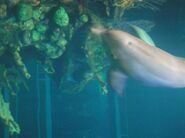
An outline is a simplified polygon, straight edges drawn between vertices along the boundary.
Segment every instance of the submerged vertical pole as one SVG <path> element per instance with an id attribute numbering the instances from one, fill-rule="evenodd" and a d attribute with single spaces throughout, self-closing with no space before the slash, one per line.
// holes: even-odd
<path id="1" fill-rule="evenodd" d="M 37 83 L 37 89 L 38 105 L 37 118 L 38 134 L 38 138 L 52 138 L 52 118 L 51 101 L 51 85 L 51 80 L 45 73 L 41 65 L 37 64 Z"/>
<path id="2" fill-rule="evenodd" d="M 9 135 L 8 130 L 5 126 L 4 131 L 4 138 L 9 138 Z"/>
<path id="3" fill-rule="evenodd" d="M 40 65 L 36 64 L 36 86 L 37 100 L 37 130 L 38 130 L 37 134 L 37 138 L 41 138 L 41 133 L 40 118 L 40 97 L 39 82 L 39 66 Z"/>
<path id="4" fill-rule="evenodd" d="M 120 109 L 119 101 L 118 97 L 114 95 L 115 107 L 114 106 L 115 110 L 115 120 L 116 134 L 116 138 L 120 138 L 121 136 L 121 122 Z"/>
<path id="5" fill-rule="evenodd" d="M 128 114 L 128 101 L 127 97 L 128 99 L 127 93 L 125 93 L 124 102 L 124 109 L 125 115 L 125 119 L 126 129 L 125 127 L 126 131 L 125 129 L 125 136 L 124 134 L 123 138 L 126 137 L 124 138 L 129 138 L 129 127 Z"/>
<path id="6" fill-rule="evenodd" d="M 52 138 L 52 117 L 51 113 L 52 115 L 51 106 L 51 81 L 49 77 L 48 76 L 44 76 L 46 77 L 46 83 L 45 87 L 46 85 L 46 89 L 45 93 L 46 91 L 45 97 L 46 101 L 45 99 L 46 113 L 46 134 L 47 138 Z"/>

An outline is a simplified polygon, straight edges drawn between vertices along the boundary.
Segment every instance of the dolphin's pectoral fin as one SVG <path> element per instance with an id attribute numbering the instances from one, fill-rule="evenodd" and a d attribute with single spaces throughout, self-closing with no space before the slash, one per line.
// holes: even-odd
<path id="1" fill-rule="evenodd" d="M 130 26 L 133 30 L 134 31 L 136 36 L 148 44 L 148 45 L 156 47 L 155 46 L 155 44 L 151 37 L 146 33 L 148 32 L 146 32 L 141 28 L 135 25 L 131 25 L 130 23 Z"/>
<path id="2" fill-rule="evenodd" d="M 114 68 L 110 69 L 108 76 L 108 80 L 111 87 L 118 95 L 123 95 L 124 90 L 127 77 L 125 74 L 117 69 L 112 69 Z"/>

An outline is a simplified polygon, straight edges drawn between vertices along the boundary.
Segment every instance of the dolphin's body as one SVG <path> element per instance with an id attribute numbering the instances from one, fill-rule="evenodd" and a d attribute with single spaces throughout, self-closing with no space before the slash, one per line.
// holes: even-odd
<path id="1" fill-rule="evenodd" d="M 112 87 L 118 94 L 122 94 L 124 89 L 125 83 L 128 76 L 140 81 L 146 84 L 153 86 L 158 86 L 176 88 L 180 88 L 185 87 L 185 59 L 177 57 L 170 54 L 156 47 L 151 46 L 143 41 L 125 32 L 117 30 L 110 30 L 106 29 L 92 28 L 91 31 L 97 36 L 99 36 L 105 45 L 106 49 L 107 49 L 112 61 L 112 66 L 109 73 L 109 81 Z"/>

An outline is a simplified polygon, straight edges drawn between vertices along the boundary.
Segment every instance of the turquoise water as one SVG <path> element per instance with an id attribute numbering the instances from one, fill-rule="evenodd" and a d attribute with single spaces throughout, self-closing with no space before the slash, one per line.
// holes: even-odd
<path id="1" fill-rule="evenodd" d="M 17 97 L 13 97 L 15 103 L 12 109 L 13 114 L 20 125 L 21 129 L 21 134 L 16 136 L 8 136 L 7 131 L 0 122 L 0 138 L 185 138 L 185 89 L 156 88 L 145 86 L 136 81 L 128 80 L 124 96 L 120 97 L 113 92 L 110 91 L 108 95 L 102 95 L 96 81 L 92 81 L 85 89 L 82 93 L 74 94 L 65 94 L 62 89 L 58 89 L 56 82 L 49 76 L 43 73 L 39 65 L 34 62 L 33 60 L 27 59 L 27 63 L 28 68 L 31 68 L 30 73 L 32 77 L 29 82 L 30 91 L 26 92 L 23 90 L 19 92 Z M 164 4 L 161 10 L 157 12 L 153 12 L 145 10 L 138 12 L 134 12 L 127 13 L 125 18 L 136 19 L 148 19 L 155 22 L 155 26 L 149 34 L 153 39 L 158 47 L 177 56 L 185 57 L 185 1 L 181 0 L 168 0 L 168 2 Z M 80 73 L 84 73 L 85 67 L 77 73 L 76 77 L 80 79 Z M 77 35 L 78 37 L 74 39 L 74 43 L 81 43 L 77 40 L 84 36 Z M 70 87 L 69 83 L 66 87 Z M 60 70 L 59 64 L 58 69 Z"/>

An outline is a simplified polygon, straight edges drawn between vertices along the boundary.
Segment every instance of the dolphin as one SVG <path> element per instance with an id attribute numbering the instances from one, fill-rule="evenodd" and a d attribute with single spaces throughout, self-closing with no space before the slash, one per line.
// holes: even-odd
<path id="1" fill-rule="evenodd" d="M 111 62 L 111 66 L 108 75 L 108 80 L 112 89 L 120 95 L 123 95 L 124 90 L 127 78 L 131 78 L 139 81 L 146 85 L 160 87 L 181 88 L 185 87 L 185 59 L 175 56 L 157 47 L 152 46 L 144 41 L 126 32 L 114 29 L 108 29 L 104 28 L 92 27 L 91 32 L 103 42 L 106 49 Z"/>

